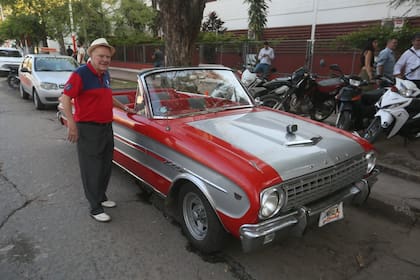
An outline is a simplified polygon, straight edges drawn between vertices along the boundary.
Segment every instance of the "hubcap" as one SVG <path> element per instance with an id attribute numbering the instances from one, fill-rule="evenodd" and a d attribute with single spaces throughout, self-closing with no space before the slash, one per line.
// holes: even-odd
<path id="1" fill-rule="evenodd" d="M 194 239 L 198 240 L 202 240 L 207 236 L 208 223 L 205 206 L 200 198 L 197 194 L 189 192 L 185 197 L 183 201 L 183 214 L 186 225 L 190 233 Z"/>

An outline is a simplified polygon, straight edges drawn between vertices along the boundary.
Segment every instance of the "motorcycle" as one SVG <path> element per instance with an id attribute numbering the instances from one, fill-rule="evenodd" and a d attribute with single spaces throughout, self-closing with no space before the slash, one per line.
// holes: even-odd
<path id="1" fill-rule="evenodd" d="M 363 137 L 371 143 L 375 142 L 381 134 L 385 134 L 387 139 L 388 139 L 398 134 L 408 140 L 412 140 L 420 138 L 420 91 L 413 82 L 397 78 L 396 81 L 395 86 L 389 88 L 375 105 L 377 109 L 375 117 L 368 127 Z"/>
<path id="2" fill-rule="evenodd" d="M 337 103 L 337 110 L 338 114 L 335 126 L 338 128 L 349 131 L 356 131 L 365 129 L 373 118 L 375 113 L 376 113 L 375 104 L 384 93 L 387 87 L 394 85 L 394 78 L 385 76 L 380 76 L 376 77 L 379 82 L 380 80 L 379 88 L 368 91 L 363 91 L 363 87 L 370 83 L 357 76 L 352 75 L 347 77 L 342 77 L 345 84 L 340 90 L 336 97 Z"/>
<path id="3" fill-rule="evenodd" d="M 330 65 L 330 69 L 335 72 L 334 77 L 326 79 L 319 80 L 316 75 L 310 73 L 306 68 L 302 67 L 293 72 L 289 80 L 286 80 L 284 85 L 276 89 L 273 94 L 271 94 L 261 97 L 263 105 L 276 109 L 302 115 L 309 115 L 313 120 L 322 121 L 328 118 L 335 111 L 335 96 L 343 84 L 341 77 L 344 75 L 337 64 Z"/>
<path id="4" fill-rule="evenodd" d="M 247 67 L 242 73 L 241 77 L 241 81 L 247 88 L 251 95 L 255 98 L 274 93 L 276 89 L 287 84 L 290 78 L 282 78 L 278 77 L 271 80 L 267 80 L 264 76 L 258 75 L 257 73 L 253 72 Z M 275 71 L 274 67 L 271 71 L 271 77 Z"/>
<path id="5" fill-rule="evenodd" d="M 20 80 L 18 74 L 18 70 L 19 66 L 17 65 L 10 65 L 8 66 L 10 70 L 7 79 L 8 86 L 14 89 L 18 89 L 20 85 Z"/>

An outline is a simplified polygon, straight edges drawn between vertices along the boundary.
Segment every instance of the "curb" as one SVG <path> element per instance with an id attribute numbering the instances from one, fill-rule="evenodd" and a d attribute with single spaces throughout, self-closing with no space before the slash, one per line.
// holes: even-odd
<path id="1" fill-rule="evenodd" d="M 380 170 L 380 171 L 391 175 L 399 177 L 403 179 L 412 181 L 413 182 L 420 182 L 420 174 L 417 174 L 401 168 L 397 168 L 396 166 L 392 166 L 388 164 L 379 162 L 378 161 L 376 165 Z"/>
<path id="2" fill-rule="evenodd" d="M 362 207 L 366 210 L 371 214 L 375 216 L 379 216 L 385 219 L 388 219 L 400 224 L 409 225 L 415 225 L 419 223 L 420 219 L 420 208 L 405 201 L 391 201 L 387 198 L 371 194 L 371 195 L 366 202 Z"/>
<path id="3" fill-rule="evenodd" d="M 420 199 L 413 197 L 407 197 L 403 198 L 395 196 L 385 195 L 380 192 L 375 192 L 375 185 L 365 205 L 367 209 L 371 211 L 375 215 L 390 219 L 398 223 L 408 224 L 411 225 L 418 224 L 420 220 Z M 381 172 L 406 180 L 416 183 L 420 182 L 420 176 L 409 170 L 408 170 L 388 164 L 380 162 L 376 165 Z"/>

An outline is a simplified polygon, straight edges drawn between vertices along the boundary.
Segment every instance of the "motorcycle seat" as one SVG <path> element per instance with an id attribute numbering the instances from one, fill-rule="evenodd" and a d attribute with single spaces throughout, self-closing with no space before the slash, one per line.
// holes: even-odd
<path id="1" fill-rule="evenodd" d="M 255 88 L 250 88 L 249 91 L 254 98 L 259 97 L 263 95 L 267 92 L 267 89 L 263 87 L 253 87 Z"/>
<path id="2" fill-rule="evenodd" d="M 378 101 L 385 91 L 384 89 L 377 89 L 368 91 L 362 93 L 361 98 L 362 103 L 368 105 L 372 105 L 376 103 Z"/>
<path id="3" fill-rule="evenodd" d="M 289 78 L 277 78 L 275 79 L 264 83 L 263 86 L 264 87 L 271 90 L 277 88 L 281 86 L 286 85 L 290 86 L 291 82 L 291 79 Z"/>

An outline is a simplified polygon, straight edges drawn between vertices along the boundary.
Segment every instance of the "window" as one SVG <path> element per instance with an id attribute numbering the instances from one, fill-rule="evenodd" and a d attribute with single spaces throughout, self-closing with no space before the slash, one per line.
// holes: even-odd
<path id="1" fill-rule="evenodd" d="M 0 49 L 0 57 L 22 57 L 21 53 L 17 50 L 8 50 Z"/>

